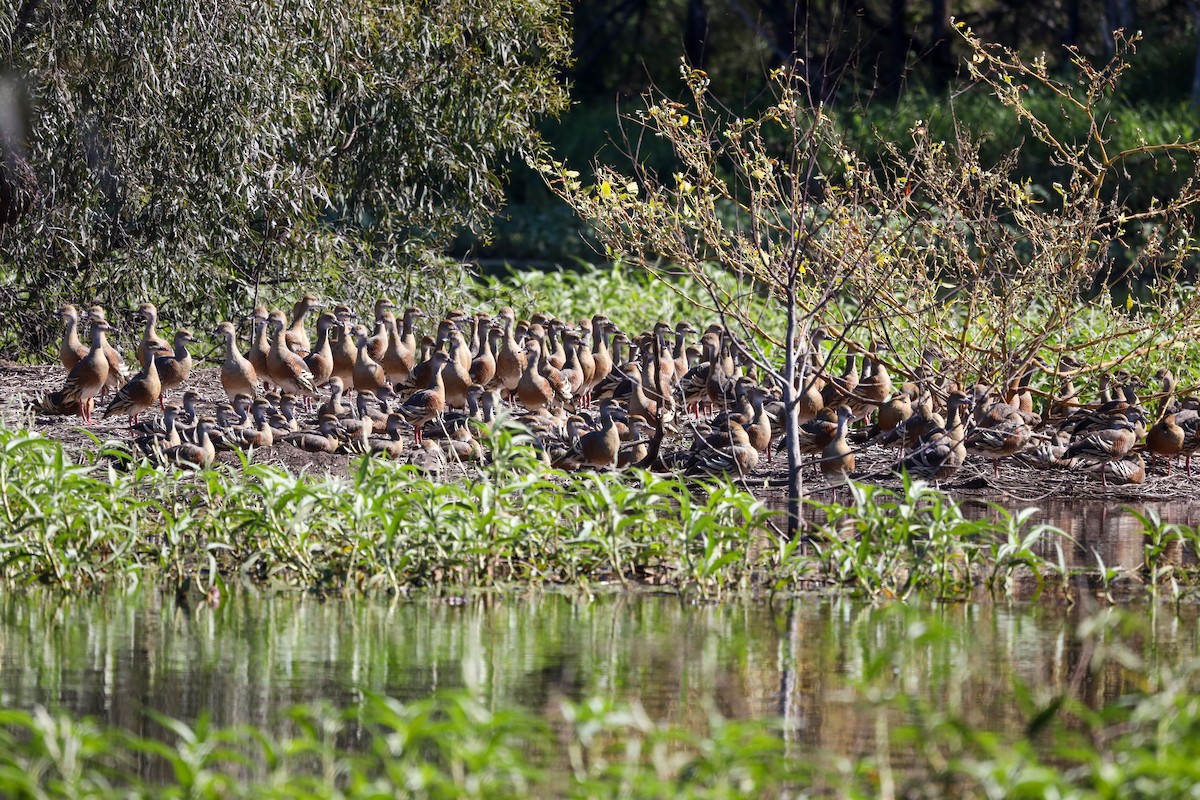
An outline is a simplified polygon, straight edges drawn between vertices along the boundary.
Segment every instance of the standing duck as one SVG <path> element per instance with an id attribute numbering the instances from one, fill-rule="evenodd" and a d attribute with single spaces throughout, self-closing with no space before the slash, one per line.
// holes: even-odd
<path id="1" fill-rule="evenodd" d="M 301 357 L 287 348 L 285 342 L 285 331 L 286 319 L 281 311 L 275 310 L 270 313 L 268 321 L 273 330 L 270 349 L 267 355 L 267 368 L 270 379 L 281 391 L 315 398 L 317 393 L 312 381 L 312 374 Z"/>
<path id="2" fill-rule="evenodd" d="M 356 327 L 354 333 L 357 346 L 357 352 L 352 371 L 354 386 L 361 393 L 378 393 L 386 384 L 386 373 L 382 365 L 375 361 L 370 352 L 371 339 L 366 335 L 366 329 L 361 325 Z"/>
<path id="3" fill-rule="evenodd" d="M 713 407 L 720 407 L 723 411 L 733 398 L 736 381 L 739 376 L 732 354 L 728 337 L 722 337 L 716 358 L 710 365 L 706 384 L 707 396 Z"/>
<path id="4" fill-rule="evenodd" d="M 1149 430 L 1146 435 L 1145 448 L 1153 455 L 1161 456 L 1167 461 L 1167 473 L 1171 474 L 1171 460 L 1183 452 L 1185 440 L 1185 430 L 1177 423 L 1175 414 L 1166 412 Z"/>
<path id="5" fill-rule="evenodd" d="M 491 347 L 492 339 L 495 329 L 491 323 L 490 317 L 482 314 L 478 316 L 476 335 L 479 341 L 469 369 L 469 377 L 472 385 L 487 386 L 495 378 L 497 370 L 496 358 Z"/>
<path id="6" fill-rule="evenodd" d="M 821 398 L 821 407 L 829 407 L 836 408 L 843 404 L 848 402 L 857 389 L 860 379 L 856 369 L 856 354 L 851 352 L 845 354 L 843 373 L 837 377 L 829 377 L 820 392 Z"/>
<path id="7" fill-rule="evenodd" d="M 192 358 L 187 348 L 187 344 L 197 342 L 188 329 L 179 329 L 174 335 L 172 347 L 165 348 L 169 352 L 155 356 L 158 371 L 162 386 L 163 394 L 182 385 L 189 377 L 192 366 Z M 160 347 L 160 352 L 164 349 Z M 160 396 L 160 406 L 162 401 Z"/>
<path id="8" fill-rule="evenodd" d="M 137 349 L 138 362 L 144 365 L 153 346 L 160 346 L 171 350 L 172 344 L 157 334 L 156 329 L 158 318 L 157 307 L 153 304 L 148 302 L 141 304 L 135 314 L 144 320 L 144 329 L 142 338 Z"/>
<path id="9" fill-rule="evenodd" d="M 126 379 L 126 368 L 124 360 L 118 351 L 106 340 L 103 347 L 103 351 L 109 366 L 107 380 L 100 394 L 101 398 L 110 390 L 116 390 L 122 387 Z M 103 307 L 99 305 L 91 305 L 85 314 L 85 318 L 92 322 L 106 322 L 106 313 Z"/>
<path id="10" fill-rule="evenodd" d="M 128 415 L 130 429 L 135 424 L 140 413 L 161 402 L 163 387 L 159 374 L 157 352 L 170 352 L 168 347 L 152 344 L 146 351 L 149 356 L 143 369 L 132 378 L 117 392 L 104 411 L 103 418 L 121 414 Z"/>
<path id="11" fill-rule="evenodd" d="M 673 373 L 677 381 L 682 379 L 690 367 L 686 353 L 687 343 L 686 334 L 698 334 L 699 332 L 694 326 L 684 320 L 676 324 L 674 331 L 674 340 L 672 354 L 674 365 Z"/>
<path id="12" fill-rule="evenodd" d="M 858 385 L 847 402 L 856 418 L 867 419 L 892 393 L 893 384 L 886 367 L 875 352 L 864 355 L 864 371 L 859 380 Z"/>
<path id="13" fill-rule="evenodd" d="M 310 340 L 304 324 L 307 314 L 312 310 L 320 307 L 318 300 L 312 293 L 307 293 L 293 305 L 291 322 L 285 333 L 285 344 L 291 351 L 303 356 L 308 354 L 311 350 Z"/>
<path id="14" fill-rule="evenodd" d="M 502 387 L 510 396 L 516 393 L 528 366 L 528 354 L 521 347 L 516 338 L 514 328 L 516 315 L 511 307 L 500 310 L 499 317 L 502 323 L 504 337 L 496 357 L 497 363 L 497 371 L 496 376 Z"/>
<path id="15" fill-rule="evenodd" d="M 340 324 L 334 315 L 327 312 L 321 314 L 317 322 L 317 339 L 310 352 L 302 358 L 312 375 L 313 384 L 318 387 L 331 379 L 333 372 L 333 358 L 330 343 L 330 331 Z"/>
<path id="16" fill-rule="evenodd" d="M 472 362 L 469 345 L 456 325 L 449 330 L 450 350 L 449 359 L 442 369 L 445 392 L 446 407 L 460 409 L 466 408 L 468 391 L 472 383 L 470 368 Z"/>
<path id="17" fill-rule="evenodd" d="M 68 375 L 62 389 L 62 403 L 68 407 L 78 404 L 79 412 L 85 425 L 91 423 L 94 399 L 105 386 L 108 379 L 109 363 L 104 353 L 106 342 L 105 334 L 112 328 L 103 320 L 93 322 L 91 329 L 91 344 L 88 354 L 78 362 Z"/>
<path id="18" fill-rule="evenodd" d="M 270 350 L 269 331 L 269 315 L 265 306 L 257 306 L 248 318 L 252 325 L 251 345 L 246 354 L 246 360 L 250 362 L 257 376 L 262 382 L 264 390 L 269 390 L 270 377 L 267 362 L 267 357 Z"/>
<path id="19" fill-rule="evenodd" d="M 389 312 L 385 315 L 385 321 L 389 327 L 389 341 L 380 363 L 384 367 L 388 382 L 398 387 L 407 386 L 415 362 L 416 342 L 413 332 L 413 319 L 422 312 L 414 308 L 408 308 L 404 314 L 403 331 L 398 328 L 398 323 L 394 315 Z M 413 343 L 411 348 L 407 343 L 411 337 Z"/>
<path id="20" fill-rule="evenodd" d="M 823 449 L 820 464 L 821 471 L 828 483 L 834 487 L 845 485 L 849 480 L 849 475 L 855 468 L 855 457 L 847 439 L 847 429 L 849 422 L 855 418 L 850 407 L 843 405 L 838 408 L 838 417 L 836 430 L 833 438 Z"/>
<path id="21" fill-rule="evenodd" d="M 75 306 L 70 304 L 64 304 L 59 312 L 59 316 L 65 323 L 63 339 L 59 351 L 60 360 L 64 368 L 69 372 L 82 358 L 86 357 L 89 348 L 83 345 L 78 336 L 79 314 Z"/>
<path id="22" fill-rule="evenodd" d="M 535 412 L 551 404 L 556 396 L 549 382 L 540 372 L 542 352 L 540 343 L 535 339 L 530 339 L 525 351 L 526 359 L 526 367 L 522 372 L 516 387 L 516 396 L 527 410 Z"/>
<path id="23" fill-rule="evenodd" d="M 373 334 L 370 338 L 370 345 L 369 350 L 372 357 L 377 362 L 381 361 L 390 341 L 393 326 L 388 323 L 388 315 L 391 314 L 394 322 L 393 310 L 397 307 L 388 297 L 379 297 L 373 306 L 375 327 Z"/>
<path id="24" fill-rule="evenodd" d="M 232 322 L 222 321 L 213 334 L 223 338 L 225 343 L 225 357 L 221 364 L 220 377 L 222 386 L 231 401 L 238 394 L 244 394 L 253 397 L 257 394 L 258 378 L 254 366 L 238 350 L 236 340 L 236 330 Z"/>
<path id="25" fill-rule="evenodd" d="M 1057 396 L 1050 401 L 1047 413 L 1047 420 L 1061 420 L 1078 411 L 1082 406 L 1080 399 L 1080 390 L 1074 380 L 1081 370 L 1083 365 L 1070 355 L 1063 355 L 1058 362 L 1058 369 L 1052 373 L 1053 377 L 1065 379 Z"/>
<path id="26" fill-rule="evenodd" d="M 334 310 L 335 317 L 342 324 L 331 331 L 330 343 L 333 362 L 333 370 L 332 375 L 341 379 L 346 390 L 354 389 L 353 369 L 358 350 L 353 335 L 353 324 L 356 317 L 346 305 L 337 305 Z"/>
<path id="27" fill-rule="evenodd" d="M 446 408 L 445 388 L 443 380 L 443 368 L 449 360 L 448 355 L 439 350 L 431 358 L 431 377 L 427 386 L 412 395 L 396 409 L 413 427 L 415 443 L 419 448 L 422 441 L 422 428 L 426 422 L 439 418 Z"/>

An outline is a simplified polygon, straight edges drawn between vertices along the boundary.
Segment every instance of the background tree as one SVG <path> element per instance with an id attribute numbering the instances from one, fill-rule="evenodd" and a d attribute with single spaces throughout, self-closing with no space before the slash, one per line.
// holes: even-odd
<path id="1" fill-rule="evenodd" d="M 811 382 L 809 334 L 818 324 L 833 332 L 835 353 L 853 340 L 919 384 L 924 349 L 936 347 L 945 374 L 963 388 L 980 381 L 1004 392 L 1038 357 L 1051 362 L 1069 353 L 1093 370 L 1107 369 L 1189 338 L 1200 316 L 1200 296 L 1182 283 L 1195 240 L 1189 235 L 1192 214 L 1200 203 L 1200 142 L 1151 142 L 1121 150 L 1107 140 L 1105 107 L 1124 70 L 1132 42 L 1119 35 L 1115 60 L 1097 67 L 1074 53 L 1075 76 L 1061 80 L 1043 58 L 1026 62 L 1015 51 L 984 42 L 962 26 L 968 69 L 1067 175 L 1051 197 L 1040 197 L 1017 171 L 1019 149 L 994 162 L 983 156 L 978 139 L 964 129 L 947 142 L 918 120 L 909 127 L 907 146 L 884 141 L 888 162 L 874 166 L 844 138 L 832 112 L 806 103 L 810 91 L 799 71 L 775 70 L 773 103 L 754 117 L 728 113 L 710 98 L 708 74 L 684 66 L 689 95 L 679 100 L 654 93 L 628 122 L 638 129 L 627 141 L 632 174 L 598 163 L 591 181 L 562 161 L 544 160 L 538 166 L 553 190 L 592 223 L 609 256 L 620 256 L 664 277 L 681 269 L 706 289 L 694 302 L 720 317 L 735 344 L 763 378 L 780 387 L 787 412 L 790 522 L 795 531 L 802 493 L 797 432 L 799 397 Z M 1182 189 L 1135 209 L 1108 186 L 1140 161 L 1184 174 Z M 1146 294 L 1120 308 L 1111 303 L 1110 289 L 1128 276 L 1114 267 L 1111 253 L 1136 231 L 1141 245 L 1128 269 L 1140 273 Z M 643 167 L 635 143 L 659 137 L 671 145 L 679 166 L 668 174 Z M 1064 114 L 1078 119 L 1077 136 L 1060 139 L 1050 121 Z M 1057 98 L 1054 105 L 1027 105 L 1027 93 L 1035 86 Z"/>
<path id="2" fill-rule="evenodd" d="M 966 90 L 974 80 L 962 67 L 966 45 L 945 26 L 948 12 L 967 24 L 984 40 L 1007 46 L 1029 61 L 1045 54 L 1057 75 L 1074 75 L 1066 44 L 1093 62 L 1109 60 L 1111 29 L 1106 32 L 1108 0 L 855 0 L 599 0 L 573 3 L 575 61 L 568 71 L 576 105 L 559 119 L 542 127 L 560 157 L 578 164 L 594 157 L 627 170 L 619 149 L 621 116 L 640 106 L 642 93 L 651 85 L 674 97 L 687 91 L 677 71 L 680 56 L 710 74 L 710 94 L 738 113 L 754 115 L 775 99 L 766 76 L 772 68 L 794 68 L 804 79 L 809 100 L 836 112 L 842 131 L 869 163 L 879 167 L 890 160 L 883 141 L 907 148 L 912 120 L 924 120 L 933 135 L 950 141 L 963 127 L 977 134 L 984 160 L 997 160 L 1023 143 L 1025 132 L 993 95 Z M 1186 141 L 1200 137 L 1200 122 L 1190 107 L 1193 85 L 1200 86 L 1196 22 L 1184 2 L 1119 0 L 1117 8 L 1133 9 L 1136 26 L 1145 37 L 1116 91 L 1105 95 L 1108 136 L 1119 146 L 1136 146 L 1139 129 L 1152 139 Z M 508 207 L 491 241 L 460 239 L 456 252 L 478 257 L 563 263 L 592 258 L 592 231 L 547 193 L 539 176 L 520 165 L 513 172 Z M 1135 206 L 1180 190 L 1179 174 L 1138 163 L 1105 184 Z M 1032 181 L 1034 192 L 1053 194 L 1053 184 L 1069 178 L 1039 141 L 1021 149 L 1015 173 Z M 1028 101 L 1045 103 L 1043 114 L 1061 139 L 1079 135 L 1073 120 L 1046 114 L 1057 100 L 1034 85 Z M 660 140 L 643 142 L 638 155 L 656 169 L 671 169 L 673 156 Z M 700 49 L 686 33 L 689 8 L 702 6 L 706 33 Z M 1137 242 L 1132 236 L 1119 260 L 1129 265 Z M 700 65 L 691 53 L 703 53 Z"/>
<path id="3" fill-rule="evenodd" d="M 146 298 L 161 302 L 166 316 L 198 322 L 243 311 L 265 288 L 288 293 L 301 286 L 341 297 L 384 290 L 415 300 L 445 270 L 433 260 L 457 229 L 484 229 L 503 200 L 503 160 L 535 142 L 537 121 L 566 107 L 566 94 L 558 74 L 568 58 L 568 28 L 560 7 L 554 0 L 377 4 L 358 0 L 334 4 L 303 0 L 197 3 L 23 0 L 0 13 L 0 141 L 5 147 L 0 190 L 0 309 L 7 322 L 0 341 L 6 349 L 38 349 L 52 333 L 47 314 L 61 302 L 101 300 L 119 308 Z"/>

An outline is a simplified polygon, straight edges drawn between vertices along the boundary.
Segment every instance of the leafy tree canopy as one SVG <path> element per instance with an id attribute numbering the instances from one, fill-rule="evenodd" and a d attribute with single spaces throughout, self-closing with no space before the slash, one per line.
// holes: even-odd
<path id="1" fill-rule="evenodd" d="M 408 0 L 387 4 L 356 0 L 230 0 L 180 3 L 174 0 L 8 0 L 0 19 L 0 138 L 5 153 L 0 178 L 0 311 L 10 321 L 0 338 L 4 348 L 41 348 L 57 326 L 47 316 L 59 303 L 98 300 L 123 308 L 147 298 L 161 303 L 166 316 L 194 320 L 242 312 L 263 286 L 313 289 L 341 297 L 386 288 L 402 296 L 420 294 L 420 266 L 457 228 L 483 228 L 502 200 L 502 165 L 508 156 L 534 146 L 538 120 L 562 110 L 568 101 L 559 75 L 571 48 L 566 20 L 556 0 Z"/>

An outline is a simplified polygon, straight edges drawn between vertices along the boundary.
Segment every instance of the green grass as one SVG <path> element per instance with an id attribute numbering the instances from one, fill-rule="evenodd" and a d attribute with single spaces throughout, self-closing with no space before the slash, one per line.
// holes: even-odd
<path id="1" fill-rule="evenodd" d="M 487 308 L 512 305 L 517 314 L 526 318 L 535 311 L 550 311 L 564 321 L 575 322 L 590 319 L 593 314 L 604 313 L 625 331 L 636 332 L 647 329 L 660 320 L 673 324 L 679 320 L 716 321 L 713 312 L 698 309 L 688 298 L 704 297 L 704 290 L 693 281 L 682 277 L 666 282 L 658 280 L 640 268 L 617 262 L 605 267 L 581 263 L 577 269 L 532 270 L 511 269 L 503 276 L 482 278 L 475 293 L 481 306 Z"/>
<path id="2" fill-rule="evenodd" d="M 479 278 L 473 292 L 475 307 L 491 311 L 510 304 L 519 316 L 548 310 L 564 321 L 577 322 L 605 312 L 624 330 L 634 333 L 650 328 L 655 322 L 687 320 L 701 328 L 721 321 L 718 314 L 687 299 L 704 297 L 704 289 L 687 277 L 658 280 L 640 268 L 619 262 L 609 265 L 580 264 L 574 269 L 509 269 L 504 275 Z M 1170 298 L 1141 298 L 1135 288 L 1127 308 L 1105 294 L 1080 307 L 1069 327 L 1048 331 L 1041 354 L 1051 364 L 1057 363 L 1057 352 L 1072 352 L 1086 365 L 1121 363 L 1157 389 L 1151 378 L 1159 366 L 1170 366 L 1183 388 L 1200 384 L 1200 373 L 1191 365 L 1200 364 L 1200 341 L 1184 335 L 1171 342 L 1165 334 L 1152 336 L 1144 331 L 1158 327 L 1159 314 L 1170 314 L 1195 291 L 1189 286 L 1176 286 Z M 1036 301 L 1020 309 L 1004 335 L 997 337 L 991 322 L 966 319 L 967 308 L 962 303 L 948 304 L 934 314 L 918 314 L 909 319 L 897 318 L 868 332 L 864 327 L 853 327 L 847 336 L 864 346 L 871 336 L 888 343 L 896 350 L 883 356 L 895 365 L 915 366 L 934 329 L 956 331 L 967 326 L 967 342 L 988 341 L 1008 352 L 1017 352 L 1031 332 L 1043 331 L 1047 305 Z M 983 358 L 968 348 L 961 361 L 952 356 L 940 367 L 959 382 L 970 384 L 1004 367 L 1000 358 Z M 786 323 L 782 304 L 762 303 L 761 327 L 781 341 Z M 826 309 L 824 320 L 836 330 L 854 320 L 855 305 L 844 298 Z M 1047 394 L 1058 390 L 1052 379 L 1037 371 L 1031 386 Z M 765 351 L 782 363 L 781 350 L 763 341 Z M 729 288 L 734 283 L 714 268 L 713 276 Z M 1081 382 L 1095 382 L 1098 372 L 1081 378 Z M 1139 331 L 1134 335 L 1121 335 L 1123 330 Z M 1095 399 L 1085 391 L 1084 400 Z"/>

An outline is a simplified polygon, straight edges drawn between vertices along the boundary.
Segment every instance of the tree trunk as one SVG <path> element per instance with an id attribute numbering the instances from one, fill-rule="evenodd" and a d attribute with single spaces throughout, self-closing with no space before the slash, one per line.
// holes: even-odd
<path id="1" fill-rule="evenodd" d="M 803 496 L 803 485 L 799 439 L 799 393 L 797 383 L 802 388 L 808 378 L 805 367 L 809 363 L 807 345 L 802 354 L 798 345 L 800 341 L 808 342 L 808 337 L 800 331 L 794 288 L 789 287 L 787 299 L 787 320 L 785 336 L 785 361 L 783 387 L 783 394 L 786 416 L 785 434 L 786 438 L 788 480 L 788 500 L 787 504 L 788 524 L 788 539 L 794 541 L 800 534 L 802 523 L 800 512 L 800 503 Z"/>
<path id="2" fill-rule="evenodd" d="M 906 27 L 906 19 L 907 0 L 891 0 L 889 20 L 889 58 L 888 73 L 885 77 L 884 83 L 888 86 L 896 87 L 897 94 L 905 72 L 910 43 Z"/>
<path id="3" fill-rule="evenodd" d="M 708 25 L 707 15 L 703 0 L 688 0 L 685 13 L 684 40 L 685 55 L 690 66 L 697 69 L 705 69 L 707 29 Z"/>
<path id="4" fill-rule="evenodd" d="M 1193 78 L 1191 92 L 1191 106 L 1195 109 L 1200 109 L 1200 0 L 1188 0 L 1188 7 L 1193 19 L 1193 24 L 1196 31 L 1196 52 L 1194 61 Z"/>
<path id="5" fill-rule="evenodd" d="M 931 0 L 931 24 L 930 55 L 934 79 L 939 88 L 945 88 L 949 83 L 955 70 L 950 37 L 950 0 Z"/>

